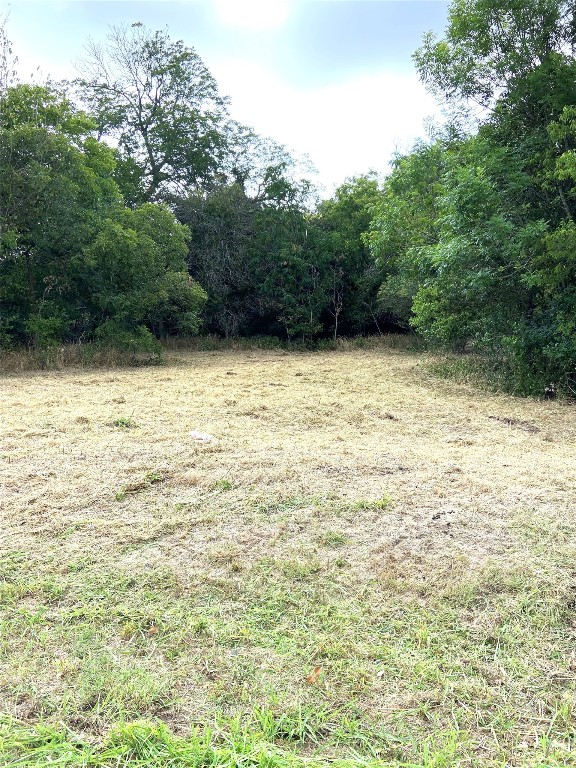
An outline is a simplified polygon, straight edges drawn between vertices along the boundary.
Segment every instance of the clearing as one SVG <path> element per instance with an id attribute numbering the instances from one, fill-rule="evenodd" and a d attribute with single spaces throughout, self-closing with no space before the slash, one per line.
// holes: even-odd
<path id="1" fill-rule="evenodd" d="M 322 353 L 289 353 L 279 350 L 171 352 L 163 367 L 98 371 L 77 369 L 2 376 L 0 567 L 0 753 L 2 765 L 129 766 L 299 766 L 303 765 L 476 766 L 576 766 L 574 747 L 576 704 L 576 461 L 576 407 L 567 402 L 517 399 L 439 380 L 426 371 L 430 358 L 387 346 Z M 214 441 L 196 442 L 193 430 L 214 435 Z"/>

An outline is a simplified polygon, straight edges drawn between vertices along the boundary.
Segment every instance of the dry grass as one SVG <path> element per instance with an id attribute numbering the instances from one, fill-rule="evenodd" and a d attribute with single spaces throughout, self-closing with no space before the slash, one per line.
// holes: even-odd
<path id="1" fill-rule="evenodd" d="M 514 399 L 432 379 L 426 372 L 426 359 L 400 350 L 372 349 L 299 354 L 274 351 L 171 352 L 164 367 L 102 371 L 73 370 L 7 375 L 0 382 L 3 403 L 1 517 L 4 623 L 0 643 L 0 694 L 5 712 L 22 722 L 63 721 L 90 740 L 123 718 L 158 717 L 185 736 L 194 723 L 230 722 L 234 716 L 271 742 L 294 745 L 300 754 L 372 756 L 398 766 L 411 759 L 417 765 L 568 765 L 574 730 L 574 574 L 576 409 L 565 403 Z M 214 435 L 214 442 L 195 443 L 191 430 Z"/>

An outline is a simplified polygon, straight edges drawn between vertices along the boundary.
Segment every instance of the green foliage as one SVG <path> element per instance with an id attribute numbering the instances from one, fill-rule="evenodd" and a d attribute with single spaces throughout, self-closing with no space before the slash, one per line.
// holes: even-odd
<path id="1" fill-rule="evenodd" d="M 98 338 L 124 348 L 133 343 L 148 352 L 157 351 L 158 346 L 147 325 L 163 336 L 170 332 L 195 333 L 199 327 L 201 310 L 206 299 L 204 291 L 189 279 L 185 267 L 188 233 L 187 229 L 176 221 L 168 209 L 148 203 L 135 210 L 118 208 L 111 218 L 106 219 L 94 240 L 85 250 L 85 259 L 93 292 L 90 300 L 93 315 L 107 318 L 95 331 Z"/>
<path id="2" fill-rule="evenodd" d="M 518 164 L 515 157 L 479 140 L 470 140 L 465 148 L 468 163 L 447 173 L 446 178 L 447 193 L 439 199 L 439 239 L 437 244 L 424 250 L 431 266 L 430 274 L 420 287 L 413 303 L 413 325 L 431 339 L 459 348 L 471 342 L 489 349 L 498 344 L 503 337 L 513 333 L 532 304 L 533 298 L 525 279 L 525 273 L 539 249 L 546 223 L 526 220 L 524 207 L 516 195 Z"/>
<path id="3" fill-rule="evenodd" d="M 190 273 L 208 290 L 207 329 L 229 336 L 269 332 L 295 337 L 311 338 L 322 330 L 321 314 L 327 303 L 327 277 L 321 266 L 323 256 L 319 232 L 310 220 L 304 206 L 308 192 L 307 185 L 291 181 L 288 176 L 282 176 L 283 168 L 275 167 L 265 171 L 260 195 L 250 197 L 240 184 L 221 185 L 207 195 L 194 194 L 178 202 L 177 215 L 191 230 L 189 265 Z"/>
<path id="4" fill-rule="evenodd" d="M 257 290 L 251 256 L 255 234 L 255 216 L 259 206 L 257 202 L 250 198 L 239 184 L 217 186 L 209 195 L 194 193 L 179 201 L 176 210 L 179 220 L 190 227 L 191 234 L 188 267 L 191 273 L 208 292 L 205 316 L 205 326 L 207 330 L 227 336 L 233 336 L 248 332 L 259 309 L 255 296 Z"/>
<path id="5" fill-rule="evenodd" d="M 134 428 L 137 426 L 133 420 L 133 419 L 126 417 L 122 417 L 114 420 L 111 424 L 112 426 L 123 429 L 127 429 Z"/>
<path id="6" fill-rule="evenodd" d="M 140 24 L 111 29 L 106 45 L 90 43 L 83 78 L 75 84 L 90 114 L 77 108 L 62 89 L 29 85 L 9 87 L 11 49 L 0 23 L 0 345 L 7 347 L 23 342 L 45 354 L 63 342 L 94 339 L 101 346 L 158 359 L 160 338 L 197 334 L 201 326 L 222 336 L 271 335 L 304 345 L 340 335 L 413 328 L 426 340 L 450 349 L 473 351 L 506 369 L 517 390 L 538 392 L 551 381 L 571 392 L 576 385 L 576 264 L 576 77 L 574 8 L 565 0 L 537 0 L 528 7 L 519 0 L 453 0 L 443 40 L 428 35 L 414 57 L 422 79 L 451 108 L 451 122 L 430 141 L 395 159 L 388 177 L 381 186 L 373 174 L 346 181 L 330 199 L 316 205 L 310 183 L 298 179 L 298 163 L 279 145 L 230 120 L 214 80 L 194 50 Z M 114 139 L 115 150 L 97 140 L 96 135 Z M 473 104 L 481 106 L 481 119 L 471 117 Z M 170 209 L 150 201 L 168 200 Z"/>
<path id="7" fill-rule="evenodd" d="M 67 329 L 69 322 L 68 318 L 61 314 L 61 310 L 57 307 L 45 303 L 42 310 L 46 316 L 42 317 L 39 313 L 30 315 L 24 324 L 24 328 L 29 338 L 33 339 L 34 347 L 39 350 L 44 350 L 57 345 L 58 339 L 62 337 Z"/>
<path id="8" fill-rule="evenodd" d="M 71 325 L 76 314 L 74 304 L 80 303 L 74 284 L 78 277 L 79 255 L 84 245 L 97 231 L 101 211 L 117 204 L 118 191 L 110 176 L 114 167 L 112 152 L 87 134 L 94 125 L 85 115 L 75 110 L 61 93 L 40 86 L 19 86 L 9 89 L 0 102 L 0 275 L 0 300 L 4 325 L 11 337 L 42 346 L 62 336 Z"/>
<path id="9" fill-rule="evenodd" d="M 268 305 L 276 308 L 278 321 L 285 330 L 288 339 L 309 340 L 321 333 L 323 327 L 321 319 L 322 311 L 328 305 L 329 274 L 325 266 L 327 253 L 324 249 L 322 234 L 304 214 L 296 209 L 286 210 L 267 208 L 257 218 L 260 230 L 259 245 L 266 257 L 258 266 L 264 296 Z"/>
<path id="10" fill-rule="evenodd" d="M 127 327 L 125 322 L 111 319 L 105 321 L 96 328 L 94 336 L 96 343 L 105 348 L 110 347 L 119 351 L 129 353 L 134 356 L 138 354 L 148 354 L 153 359 L 160 359 L 162 348 L 160 343 L 148 329 L 141 325 L 134 325 Z"/>
<path id="11" fill-rule="evenodd" d="M 425 255 L 425 248 L 438 242 L 439 199 L 444 190 L 444 175 L 450 163 L 450 155 L 453 150 L 450 143 L 439 140 L 432 145 L 417 144 L 411 154 L 397 157 L 394 161 L 392 171 L 385 183 L 382 197 L 374 209 L 369 231 L 366 237 L 383 279 L 378 295 L 381 309 L 392 317 L 397 324 L 405 328 L 409 327 L 412 311 L 412 303 L 420 285 L 430 273 L 431 265 Z"/>
<path id="12" fill-rule="evenodd" d="M 449 23 L 443 40 L 436 40 L 432 32 L 426 35 L 422 46 L 413 56 L 422 80 L 437 93 L 450 100 L 457 99 L 470 100 L 485 106 L 491 105 L 515 83 L 532 73 L 554 51 L 564 53 L 574 44 L 576 33 L 572 4 L 566 0 L 532 0 L 529 5 L 521 0 L 453 0 L 449 10 Z"/>
<path id="13" fill-rule="evenodd" d="M 226 113 L 225 101 L 218 95 L 217 85 L 197 53 L 180 41 L 172 42 L 164 31 L 151 31 L 138 22 L 130 27 L 111 27 L 106 46 L 91 42 L 88 47 L 88 55 L 84 65 L 84 78 L 76 83 L 96 118 L 100 134 L 112 137 L 118 142 L 119 158 L 117 179 L 128 202 L 136 204 L 166 197 L 167 193 L 205 185 L 217 172 L 225 143 L 223 124 Z"/>
<path id="14" fill-rule="evenodd" d="M 240 182 L 219 185 L 206 195 L 197 193 L 179 201 L 176 211 L 179 219 L 191 228 L 189 267 L 192 274 L 208 291 L 206 327 L 227 336 L 272 333 L 285 335 L 290 339 L 309 340 L 320 335 L 361 332 L 378 326 L 379 312 L 376 295 L 381 279 L 367 247 L 360 238 L 369 225 L 371 204 L 380 197 L 377 181 L 368 177 L 353 180 L 338 190 L 334 199 L 324 202 L 313 215 L 308 210 L 309 186 L 293 179 L 290 165 L 283 161 L 264 170 L 259 182 L 253 177 L 250 183 L 251 195 Z"/>
<path id="15" fill-rule="evenodd" d="M 349 181 L 313 213 L 312 185 L 298 178 L 299 165 L 285 148 L 228 119 L 225 101 L 218 94 L 217 85 L 195 51 L 139 24 L 111 29 L 105 46 L 90 42 L 82 79 L 74 84 L 90 114 L 77 109 L 63 90 L 27 85 L 7 90 L 0 100 L 0 277 L 0 343 L 5 346 L 22 341 L 41 350 L 67 341 L 88 340 L 132 354 L 159 355 L 156 339 L 199 332 L 205 311 L 206 329 L 223 335 L 272 334 L 306 344 L 319 337 L 380 330 L 383 316 L 376 297 L 383 273 L 361 239 L 370 222 L 371 208 L 381 197 L 376 178 L 362 177 Z M 149 201 L 168 199 L 183 226 L 167 210 Z M 113 139 L 113 150 L 94 136 Z"/>
<path id="16" fill-rule="evenodd" d="M 561 0 L 539 0 L 528 7 L 516 0 L 498 3 L 487 0 L 453 0 L 444 40 L 437 41 L 429 34 L 414 56 L 423 81 L 455 110 L 481 103 L 484 117 L 476 135 L 464 136 L 457 127 L 459 118 L 453 110 L 454 122 L 434 144 L 416 146 L 411 154 L 396 161 L 372 224 L 369 239 L 374 254 L 389 272 L 379 293 L 383 305 L 429 340 L 453 350 L 474 350 L 487 358 L 486 369 L 496 363 L 506 374 L 513 391 L 542 393 L 547 382 L 571 386 L 576 366 L 574 266 L 573 262 L 576 164 L 574 158 L 576 139 L 573 105 L 576 101 L 576 63 L 573 55 L 576 29 L 571 5 Z"/>
<path id="17" fill-rule="evenodd" d="M 47 130 L 52 129 L 51 133 L 57 133 L 81 143 L 96 126 L 94 120 L 74 107 L 62 91 L 56 90 L 51 86 L 42 86 L 21 84 L 10 88 L 4 93 L 0 101 L 0 124 L 3 130 L 10 131 L 26 126 Z"/>
<path id="18" fill-rule="evenodd" d="M 160 347 L 153 334 L 197 333 L 206 296 L 201 288 L 189 278 L 186 266 L 188 232 L 166 208 L 148 203 L 134 210 L 122 207 L 119 190 L 114 180 L 115 160 L 113 151 L 93 137 L 94 121 L 74 108 L 64 94 L 46 87 L 23 85 L 9 89 L 0 102 L 0 337 L 4 345 L 22 340 L 41 350 L 61 342 L 94 337 L 102 344 L 135 353 L 142 352 L 158 357 Z"/>
<path id="19" fill-rule="evenodd" d="M 379 330 L 385 320 L 376 295 L 384 276 L 381 264 L 375 263 L 364 236 L 369 228 L 374 211 L 384 198 L 375 176 L 368 175 L 351 179 L 339 187 L 332 198 L 319 205 L 317 224 L 327 233 L 324 246 L 327 252 L 328 269 L 330 280 L 330 301 L 328 312 L 332 319 L 330 329 L 335 339 L 339 334 L 350 335 Z"/>

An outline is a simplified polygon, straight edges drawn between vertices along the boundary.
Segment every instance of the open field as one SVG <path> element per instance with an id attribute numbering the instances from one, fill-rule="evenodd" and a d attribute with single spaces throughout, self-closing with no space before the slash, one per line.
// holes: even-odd
<path id="1" fill-rule="evenodd" d="M 0 641 L 0 765 L 137 766 L 476 766 L 576 766 L 576 406 L 563 402 L 540 402 L 487 393 L 432 378 L 421 355 L 386 348 L 298 354 L 271 350 L 171 353 L 164 367 L 99 371 L 74 369 L 2 377 L 0 569 Z M 192 430 L 215 436 L 213 442 L 195 442 Z"/>

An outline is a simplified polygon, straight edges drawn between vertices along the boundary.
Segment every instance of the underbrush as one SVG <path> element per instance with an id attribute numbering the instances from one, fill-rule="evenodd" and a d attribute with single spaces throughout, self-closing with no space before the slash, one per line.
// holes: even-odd
<path id="1" fill-rule="evenodd" d="M 569 376 L 564 376 L 558 381 L 551 381 L 549 376 L 543 373 L 534 372 L 517 366 L 507 359 L 489 357 L 471 353 L 451 354 L 444 354 L 429 365 L 429 369 L 435 376 L 494 392 L 501 392 L 523 397 L 545 397 L 547 387 L 552 387 L 556 396 L 566 398 L 576 397 L 576 389 Z"/>
<path id="2" fill-rule="evenodd" d="M 163 359 L 161 351 L 153 352 L 134 352 L 117 349 L 113 347 L 89 343 L 91 344 L 71 344 L 43 349 L 19 348 L 4 350 L 0 350 L 0 372 L 5 373 L 41 370 L 59 370 L 69 368 L 109 368 L 154 365 L 162 364 Z"/>
<path id="3" fill-rule="evenodd" d="M 277 337 L 267 336 L 223 338 L 211 335 L 187 338 L 169 338 L 155 351 L 132 351 L 98 343 L 72 344 L 36 349 L 24 347 L 0 351 L 0 372 L 6 373 L 39 370 L 59 370 L 73 367 L 88 368 L 107 368 L 141 366 L 162 364 L 166 353 L 178 351 L 189 352 L 221 351 L 280 350 L 291 352 L 351 351 L 355 349 L 417 351 L 423 348 L 421 341 L 415 335 L 401 334 L 389 334 L 380 336 L 343 338 L 337 340 L 323 339 L 313 341 L 283 340 Z"/>
<path id="4" fill-rule="evenodd" d="M 165 349 L 200 351 L 213 351 L 236 350 L 242 351 L 271 349 L 298 352 L 348 351 L 356 349 L 379 350 L 377 349 L 416 351 L 423 348 L 423 342 L 413 334 L 386 334 L 384 335 L 348 337 L 341 337 L 335 340 L 331 339 L 301 340 L 288 340 L 273 336 L 231 337 L 226 338 L 213 335 L 201 336 L 188 339 L 184 338 L 175 338 L 168 340 L 165 344 Z"/>

